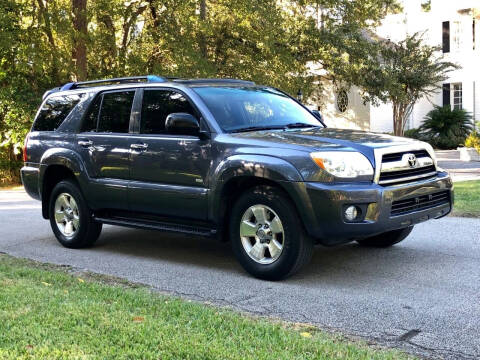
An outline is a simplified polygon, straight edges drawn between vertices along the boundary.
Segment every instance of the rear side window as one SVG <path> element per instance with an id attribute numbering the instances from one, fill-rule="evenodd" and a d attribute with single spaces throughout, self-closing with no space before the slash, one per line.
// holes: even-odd
<path id="1" fill-rule="evenodd" d="M 36 119 L 32 128 L 33 131 L 52 131 L 56 130 L 79 102 L 83 94 L 71 95 L 55 96 L 51 97 L 44 102 Z"/>
<path id="2" fill-rule="evenodd" d="M 135 91 L 127 91 L 123 92 L 104 93 L 99 116 L 97 131 L 99 132 L 128 133 L 129 129 L 130 116 L 134 97 Z"/>
<path id="3" fill-rule="evenodd" d="M 141 119 L 141 133 L 150 134 L 161 134 L 166 133 L 165 128 L 165 122 L 168 115 L 172 113 L 184 112 L 196 116 L 196 112 L 185 96 L 177 92 L 169 90 L 144 90 Z"/>

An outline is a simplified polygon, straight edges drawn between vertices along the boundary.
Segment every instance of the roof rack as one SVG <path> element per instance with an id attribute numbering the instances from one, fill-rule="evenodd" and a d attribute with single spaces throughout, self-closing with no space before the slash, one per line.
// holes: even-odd
<path id="1" fill-rule="evenodd" d="M 71 82 L 64 85 L 59 90 L 63 91 L 94 86 L 106 85 L 121 84 L 135 83 L 144 82 L 164 82 L 168 81 L 167 79 L 159 76 L 153 75 L 148 75 L 144 76 L 128 77 L 115 78 L 99 80 L 88 81 L 78 82 Z"/>
<path id="2" fill-rule="evenodd" d="M 177 79 L 173 79 L 174 82 L 176 82 L 188 85 L 193 84 L 216 84 L 220 83 L 231 84 L 255 85 L 255 82 L 246 80 L 227 78 L 221 78 L 217 79 L 215 78 L 193 79 L 184 79 L 181 78 Z"/>
<path id="3" fill-rule="evenodd" d="M 163 77 L 155 75 L 143 75 L 145 76 L 124 77 L 89 81 L 77 82 L 71 82 L 63 85 L 63 86 L 54 88 L 46 91 L 43 96 L 43 101 L 51 94 L 60 91 L 64 91 L 104 85 L 104 86 L 120 84 L 129 84 L 146 82 L 151 83 L 158 83 L 171 81 L 187 85 L 204 84 L 224 84 L 255 85 L 255 82 L 237 79 L 223 78 L 217 79 L 213 78 L 195 79 L 189 79 L 173 77 Z"/>
<path id="4" fill-rule="evenodd" d="M 43 100 L 51 94 L 60 91 L 64 91 L 76 89 L 103 85 L 126 84 L 130 83 L 153 82 L 166 82 L 171 79 L 153 75 L 146 75 L 144 76 L 126 77 L 98 80 L 79 82 L 71 82 L 59 87 L 54 88 L 46 91 L 43 95 Z"/>

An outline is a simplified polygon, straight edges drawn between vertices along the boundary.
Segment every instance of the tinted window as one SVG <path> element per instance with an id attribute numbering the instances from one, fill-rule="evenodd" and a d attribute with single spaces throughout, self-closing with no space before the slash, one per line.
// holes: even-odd
<path id="1" fill-rule="evenodd" d="M 81 132 L 95 132 L 97 128 L 98 119 L 102 98 L 102 94 L 95 99 L 94 100 L 90 107 L 86 116 L 85 117 L 81 130 Z"/>
<path id="2" fill-rule="evenodd" d="M 184 112 L 196 116 L 196 112 L 185 96 L 175 91 L 163 90 L 145 90 L 143 97 L 141 124 L 141 133 L 158 134 L 165 133 L 165 122 L 168 115 L 172 113 Z"/>
<path id="3" fill-rule="evenodd" d="M 130 115 L 135 92 L 133 91 L 121 92 L 105 93 L 103 96 L 97 132 L 128 133 L 129 127 Z"/>
<path id="4" fill-rule="evenodd" d="M 32 130 L 37 131 L 53 131 L 58 128 L 65 119 L 79 102 L 83 94 L 78 94 L 74 95 L 67 95 L 50 97 L 42 106 L 33 126 Z"/>
<path id="5" fill-rule="evenodd" d="M 251 87 L 199 87 L 194 89 L 203 100 L 221 127 L 226 131 L 240 130 L 244 128 L 259 127 L 281 127 L 294 124 L 305 124 L 305 126 L 321 126 L 319 120 L 294 100 L 282 93 L 274 89 L 269 88 Z"/>

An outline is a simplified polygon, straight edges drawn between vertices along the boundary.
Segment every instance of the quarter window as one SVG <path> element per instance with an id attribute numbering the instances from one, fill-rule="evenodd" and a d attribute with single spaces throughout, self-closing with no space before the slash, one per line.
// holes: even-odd
<path id="1" fill-rule="evenodd" d="M 188 113 L 195 116 L 196 112 L 186 97 L 180 93 L 168 90 L 144 90 L 141 119 L 141 133 L 150 134 L 161 134 L 166 133 L 165 126 L 166 119 L 169 114 L 181 112 Z"/>
<path id="2" fill-rule="evenodd" d="M 53 96 L 44 102 L 40 110 L 32 128 L 33 131 L 52 131 L 56 130 L 79 102 L 83 94 L 77 94 L 73 95 Z"/>
<path id="3" fill-rule="evenodd" d="M 84 119 L 83 126 L 82 124 L 81 132 L 95 132 L 97 128 L 98 119 L 100 111 L 100 108 L 103 96 L 101 95 L 99 96 L 98 96 L 94 99 L 92 104 L 91 104 L 88 112 Z"/>
<path id="4" fill-rule="evenodd" d="M 128 133 L 129 129 L 130 116 L 135 92 L 133 91 L 127 91 L 123 92 L 104 93 L 98 122 L 98 132 L 119 133 Z"/>

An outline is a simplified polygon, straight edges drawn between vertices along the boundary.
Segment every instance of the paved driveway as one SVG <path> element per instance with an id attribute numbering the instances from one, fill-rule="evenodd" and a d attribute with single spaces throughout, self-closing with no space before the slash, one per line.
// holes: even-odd
<path id="1" fill-rule="evenodd" d="M 476 161 L 460 161 L 460 152 L 457 150 L 440 150 L 435 152 L 439 166 L 447 170 L 450 174 L 454 182 L 458 181 L 475 180 L 480 180 L 480 162 Z"/>
<path id="2" fill-rule="evenodd" d="M 96 247 L 85 250 L 70 250 L 61 247 L 52 236 L 48 222 L 41 218 L 39 202 L 31 201 L 23 192 L 0 192 L 0 251 L 13 255 L 58 264 L 66 264 L 91 271 L 119 276 L 135 282 L 145 283 L 159 290 L 189 298 L 224 305 L 259 314 L 280 317 L 288 320 L 307 322 L 329 329 L 373 339 L 382 344 L 403 348 L 418 354 L 456 359 L 480 359 L 480 220 L 450 217 L 418 225 L 406 241 L 390 249 L 366 249 L 353 244 L 332 248 L 317 248 L 311 264 L 299 274 L 283 282 L 267 282 L 254 279 L 245 274 L 234 259 L 228 244 L 219 244 L 211 240 L 170 235 L 149 231 L 106 227 Z"/>

